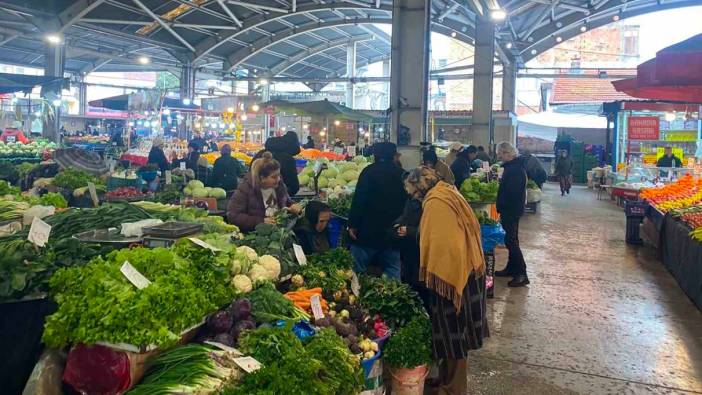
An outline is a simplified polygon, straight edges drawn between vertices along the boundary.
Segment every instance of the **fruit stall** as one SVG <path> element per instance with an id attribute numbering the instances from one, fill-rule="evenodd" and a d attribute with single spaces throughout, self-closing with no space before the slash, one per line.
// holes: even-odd
<path id="1" fill-rule="evenodd" d="M 223 199 L 224 190 L 208 187 L 175 171 L 168 186 L 152 194 L 143 192 L 141 170 L 118 169 L 102 177 L 80 169 L 58 169 L 52 177 L 39 178 L 26 191 L 0 180 L 0 252 L 0 313 L 4 318 L 0 330 L 4 355 L 0 382 L 8 393 L 43 393 L 69 391 L 92 394 L 161 394 L 165 393 L 242 394 L 267 393 L 382 394 L 391 380 L 394 389 L 400 389 L 405 381 L 386 379 L 424 371 L 431 358 L 430 325 L 419 296 L 407 285 L 394 280 L 352 273 L 353 257 L 343 246 L 308 257 L 296 250 L 297 239 L 290 225 L 298 219 L 292 215 L 276 216 L 277 224 L 261 224 L 245 235 L 203 205 L 183 206 L 186 201 Z M 330 205 L 340 216 L 348 212 L 351 196 L 348 184 L 354 184 L 366 162 L 359 159 L 348 162 L 327 161 L 316 182 L 324 176 Z M 72 207 L 79 198 L 83 204 Z"/>
<path id="2" fill-rule="evenodd" d="M 649 240 L 658 247 L 663 263 L 676 279 L 683 290 L 693 301 L 702 310 L 702 179 L 689 174 L 682 177 L 675 182 L 662 186 L 642 189 L 640 195 L 648 204 L 644 228 Z"/>

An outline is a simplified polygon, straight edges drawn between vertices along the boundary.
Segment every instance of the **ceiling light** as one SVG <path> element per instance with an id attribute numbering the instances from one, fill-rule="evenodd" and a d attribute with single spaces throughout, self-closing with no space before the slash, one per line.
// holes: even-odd
<path id="1" fill-rule="evenodd" d="M 341 123 L 341 121 L 339 120 L 335 120 L 334 123 L 335 126 L 339 126 Z"/>
<path id="2" fill-rule="evenodd" d="M 60 35 L 56 34 L 49 34 L 46 36 L 46 40 L 50 43 L 56 45 L 56 44 L 60 44 L 62 41 L 62 39 Z"/>
<path id="3" fill-rule="evenodd" d="M 41 111 L 36 111 L 34 115 L 37 117 L 41 117 L 42 114 Z"/>
<path id="4" fill-rule="evenodd" d="M 190 98 L 184 98 L 182 101 L 183 105 L 187 105 L 186 106 L 190 105 L 192 101 L 191 100 Z"/>
<path id="5" fill-rule="evenodd" d="M 325 137 L 326 133 L 325 131 L 321 131 L 320 130 L 319 135 L 323 137 L 324 135 Z"/>
<path id="6" fill-rule="evenodd" d="M 454 31 L 452 31 L 450 35 L 451 35 L 451 37 L 455 38 L 457 35 L 458 34 Z"/>
<path id="7" fill-rule="evenodd" d="M 620 20 L 620 16 L 618 15 L 614 15 L 612 18 L 613 22 L 614 20 L 615 22 Z"/>
<path id="8" fill-rule="evenodd" d="M 538 54 L 537 53 L 537 50 L 533 49 L 532 51 L 531 49 L 531 54 L 534 55 Z"/>
<path id="9" fill-rule="evenodd" d="M 163 115 L 170 115 L 171 111 L 170 113 L 170 109 L 167 108 L 162 111 Z"/>
<path id="10" fill-rule="evenodd" d="M 506 47 L 507 49 L 511 49 L 513 45 L 511 42 L 507 42 L 509 43 L 506 43 Z"/>
<path id="11" fill-rule="evenodd" d="M 558 36 L 556 38 L 556 42 L 560 43 L 563 40 L 562 37 Z"/>
<path id="12" fill-rule="evenodd" d="M 268 85 L 269 81 L 267 79 L 263 78 L 262 77 L 259 81 L 259 84 L 262 85 Z"/>
<path id="13" fill-rule="evenodd" d="M 228 107 L 227 110 L 228 113 L 233 113 L 234 111 L 234 107 Z"/>
<path id="14" fill-rule="evenodd" d="M 54 99 L 52 102 L 52 103 L 54 107 L 58 107 L 61 106 L 62 102 L 61 99 Z"/>
<path id="15" fill-rule="evenodd" d="M 587 31 L 587 27 L 585 26 L 581 26 L 580 29 L 581 32 L 585 32 Z"/>
<path id="16" fill-rule="evenodd" d="M 242 114 L 240 118 L 242 121 L 246 121 L 248 118 L 247 114 Z"/>
<path id="17" fill-rule="evenodd" d="M 138 62 L 143 65 L 149 64 L 150 63 L 150 59 L 148 57 L 144 56 L 140 56 L 138 59 Z"/>
<path id="18" fill-rule="evenodd" d="M 500 9 L 496 9 L 491 11 L 490 15 L 491 19 L 495 20 L 496 21 L 501 21 L 507 18 L 507 14 L 504 10 Z"/>
<path id="19" fill-rule="evenodd" d="M 561 28 L 563 25 L 560 21 L 556 23 L 556 27 L 559 28 Z"/>
<path id="20" fill-rule="evenodd" d="M 254 104 L 251 108 L 253 112 L 258 112 L 260 108 L 258 104 Z"/>

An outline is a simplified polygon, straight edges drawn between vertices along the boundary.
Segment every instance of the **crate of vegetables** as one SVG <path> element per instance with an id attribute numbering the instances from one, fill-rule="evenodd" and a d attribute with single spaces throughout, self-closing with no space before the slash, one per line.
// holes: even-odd
<path id="1" fill-rule="evenodd" d="M 154 196 L 151 194 L 146 194 L 136 187 L 120 187 L 113 190 L 106 192 L 104 196 L 104 200 L 110 202 L 120 201 L 124 201 L 131 202 L 145 200 Z"/>

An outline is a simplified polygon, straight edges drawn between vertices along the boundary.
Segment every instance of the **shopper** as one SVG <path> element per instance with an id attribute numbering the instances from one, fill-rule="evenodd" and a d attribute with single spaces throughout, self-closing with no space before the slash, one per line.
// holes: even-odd
<path id="1" fill-rule="evenodd" d="M 419 279 L 419 261 L 420 257 L 419 238 L 419 227 L 422 214 L 422 202 L 410 196 L 405 203 L 404 209 L 400 217 L 395 220 L 393 232 L 398 241 L 398 245 L 400 253 L 402 265 L 401 275 L 402 281 L 410 285 L 418 294 L 422 300 L 426 309 L 429 310 L 429 294 L 427 288 Z"/>
<path id="2" fill-rule="evenodd" d="M 448 166 L 451 167 L 456 158 L 458 153 L 459 152 L 463 149 L 463 145 L 459 142 L 455 142 L 451 144 L 449 148 L 449 152 L 446 157 L 445 161 Z"/>
<path id="3" fill-rule="evenodd" d="M 324 252 L 330 249 L 330 241 L 328 229 L 328 225 L 331 218 L 331 208 L 325 203 L 318 201 L 311 201 L 306 206 L 304 210 L 304 215 L 301 219 L 299 225 L 294 228 L 295 233 L 305 254 L 311 254 Z"/>
<path id="4" fill-rule="evenodd" d="M 281 167 L 279 162 L 275 160 L 270 152 L 265 152 L 253 162 L 251 170 L 239 185 L 228 203 L 227 216 L 229 223 L 236 225 L 243 231 L 252 231 L 259 223 L 275 224 L 274 215 L 280 210 L 287 209 L 297 215 L 301 210 L 300 206 L 291 202 L 286 186 L 281 180 Z"/>
<path id="5" fill-rule="evenodd" d="M 477 154 L 477 148 L 474 146 L 470 146 L 463 149 L 457 154 L 456 159 L 453 163 L 450 168 L 455 178 L 455 184 L 457 188 L 460 188 L 464 180 L 468 178 L 473 171 L 472 163 L 475 159 Z"/>
<path id="6" fill-rule="evenodd" d="M 294 131 L 289 131 L 281 137 L 272 137 L 267 140 L 265 144 L 265 149 L 272 153 L 273 157 L 280 165 L 280 170 L 282 177 L 284 183 L 290 196 L 294 196 L 299 191 L 299 184 L 295 159 L 294 156 L 300 153 L 300 146 L 297 135 Z"/>
<path id="7" fill-rule="evenodd" d="M 199 171 L 198 170 L 198 162 L 200 157 L 200 153 L 199 153 L 197 144 L 191 141 L 188 145 L 188 151 L 186 155 L 183 159 L 179 160 L 178 163 L 173 163 L 174 167 L 180 167 L 180 162 L 184 162 L 187 169 L 191 169 L 195 172 Z"/>
<path id="8" fill-rule="evenodd" d="M 407 197 L 402 182 L 403 169 L 397 166 L 394 161 L 397 151 L 396 144 L 385 142 L 373 144 L 373 152 L 375 161 L 364 169 L 359 176 L 349 215 L 349 234 L 351 239 L 351 252 L 354 257 L 355 264 L 354 269 L 358 274 L 366 271 L 369 264 L 375 260 L 382 264 L 384 273 L 389 277 L 399 279 L 401 270 L 399 251 L 392 243 L 391 230 L 394 220 L 401 215 Z"/>
<path id="9" fill-rule="evenodd" d="M 672 147 L 669 146 L 664 148 L 664 155 L 657 162 L 657 166 L 660 167 L 674 168 L 678 168 L 682 167 L 682 163 L 681 159 L 674 155 Z"/>
<path id="10" fill-rule="evenodd" d="M 522 160 L 525 165 L 525 169 L 527 173 L 527 177 L 535 182 L 541 190 L 543 185 L 546 181 L 548 176 L 545 170 L 541 161 L 535 156 L 531 154 L 527 153 L 522 156 Z"/>
<path id="11" fill-rule="evenodd" d="M 412 170 L 405 182 L 405 188 L 413 198 L 422 201 L 423 211 L 419 229 L 420 239 L 420 255 L 419 278 L 428 287 L 434 356 L 439 362 L 439 378 L 436 390 L 442 394 L 467 394 L 467 360 L 468 352 L 482 347 L 483 339 L 489 335 L 487 320 L 485 285 L 485 265 L 480 236 L 480 226 L 471 208 L 453 185 L 441 181 L 433 170 L 424 167 Z"/>
<path id="12" fill-rule="evenodd" d="M 438 157 L 436 153 L 433 149 L 427 149 L 422 152 L 422 160 L 424 165 L 435 170 L 442 180 L 450 184 L 454 184 L 455 180 L 454 176 L 450 168 L 442 161 Z"/>
<path id="13" fill-rule="evenodd" d="M 477 159 L 481 160 L 481 161 L 490 163 L 491 161 L 489 154 L 486 152 L 484 147 L 482 146 L 478 146 L 477 149 Z"/>
<path id="14" fill-rule="evenodd" d="M 307 136 L 307 140 L 305 144 L 304 143 L 303 148 L 307 149 L 311 149 L 315 148 L 315 144 L 313 139 L 312 136 Z"/>
<path id="15" fill-rule="evenodd" d="M 166 156 L 162 148 L 163 142 L 160 137 L 155 137 L 152 142 L 152 147 L 149 153 L 147 160 L 147 164 L 153 165 L 157 167 L 160 171 L 162 175 L 165 175 L 165 171 L 169 169 L 169 164 L 167 160 Z"/>
<path id="16" fill-rule="evenodd" d="M 524 257 L 519 245 L 518 234 L 519 221 L 525 209 L 527 176 L 523 161 L 519 158 L 517 149 L 508 142 L 501 142 L 497 148 L 498 158 L 503 162 L 502 166 L 504 170 L 499 186 L 496 204 L 502 226 L 505 231 L 505 244 L 508 250 L 508 261 L 504 270 L 494 272 L 497 277 L 514 277 L 507 285 L 513 287 L 521 287 L 529 284 Z"/>
<path id="17" fill-rule="evenodd" d="M 213 136 L 208 143 L 209 148 L 209 152 L 215 152 L 219 151 L 218 145 L 217 144 Z"/>
<path id="18" fill-rule="evenodd" d="M 220 157 L 215 160 L 210 183 L 212 187 L 217 187 L 225 189 L 227 191 L 234 191 L 237 187 L 239 178 L 243 173 L 243 169 L 239 161 L 231 156 L 231 148 L 229 144 L 226 144 L 222 146 Z"/>
<path id="19" fill-rule="evenodd" d="M 561 195 L 563 196 L 567 193 L 569 194 L 571 186 L 572 178 L 572 173 L 573 163 L 566 150 L 561 150 L 559 155 L 556 161 L 555 168 L 555 172 L 560 184 Z"/>
<path id="20" fill-rule="evenodd" d="M 203 133 L 199 133 L 195 135 L 195 137 L 189 142 L 189 146 L 191 145 L 199 152 L 203 152 L 204 147 L 206 147 L 207 143 L 202 134 Z"/>

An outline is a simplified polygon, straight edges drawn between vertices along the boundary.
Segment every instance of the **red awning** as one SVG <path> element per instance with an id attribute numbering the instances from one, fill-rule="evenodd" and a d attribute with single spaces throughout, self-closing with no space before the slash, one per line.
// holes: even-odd
<path id="1" fill-rule="evenodd" d="M 659 51 L 655 58 L 641 64 L 637 68 L 637 78 L 621 80 L 612 82 L 616 90 L 635 97 L 647 99 L 702 103 L 702 51 L 702 33 L 689 39 Z"/>

